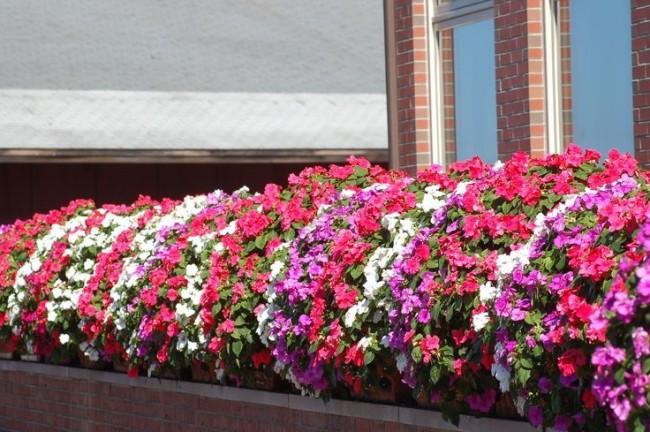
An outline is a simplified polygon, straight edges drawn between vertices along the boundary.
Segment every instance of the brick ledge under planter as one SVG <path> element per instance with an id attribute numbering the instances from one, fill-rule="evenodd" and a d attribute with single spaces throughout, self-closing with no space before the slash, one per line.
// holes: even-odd
<path id="1" fill-rule="evenodd" d="M 426 428 L 432 431 L 442 432 L 453 431 L 478 432 L 492 431 L 507 432 L 532 432 L 536 430 L 526 423 L 508 420 L 462 416 L 459 429 L 444 420 L 439 412 L 390 405 L 338 400 L 323 401 L 318 399 L 294 395 L 183 381 L 140 377 L 131 380 L 127 375 L 108 371 L 102 371 L 19 361 L 0 360 L 0 373 L 14 372 L 74 380 L 91 381 L 125 387 L 147 389 L 165 392 L 173 392 L 213 399 L 272 407 L 283 408 L 290 410 L 361 419 L 388 424 L 393 427 L 385 430 L 412 430 L 408 427 Z M 2 413 L 0 413 L 0 430 L 5 430 L 2 421 Z"/>

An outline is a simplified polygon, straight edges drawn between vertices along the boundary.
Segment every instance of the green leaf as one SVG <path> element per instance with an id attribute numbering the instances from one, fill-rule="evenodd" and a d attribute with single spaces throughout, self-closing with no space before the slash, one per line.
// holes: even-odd
<path id="1" fill-rule="evenodd" d="M 625 375 L 625 369 L 621 368 L 617 370 L 614 377 L 615 377 L 615 380 L 619 385 L 624 383 L 625 379 L 624 373 Z"/>
<path id="2" fill-rule="evenodd" d="M 353 279 L 357 279 L 363 274 L 364 268 L 362 265 L 357 265 L 353 267 L 352 267 L 350 271 L 350 275 Z"/>
<path id="3" fill-rule="evenodd" d="M 239 356 L 243 348 L 243 345 L 241 341 L 236 341 L 232 343 L 232 352 L 237 356 Z"/>
<path id="4" fill-rule="evenodd" d="M 266 236 L 262 235 L 259 235 L 255 240 L 255 246 L 259 249 L 263 251 L 267 241 Z"/>
<path id="5" fill-rule="evenodd" d="M 416 363 L 419 363 L 422 359 L 422 352 L 420 348 L 421 347 L 416 347 L 411 351 L 411 355 L 413 359 Z"/>
<path id="6" fill-rule="evenodd" d="M 533 368 L 532 362 L 528 359 L 523 357 L 519 359 L 519 364 L 522 368 L 529 369 L 529 370 Z"/>
<path id="7" fill-rule="evenodd" d="M 370 351 L 367 351 L 364 355 L 364 364 L 367 365 L 371 363 L 374 360 L 375 356 L 374 352 Z"/>
<path id="8" fill-rule="evenodd" d="M 432 384 L 436 384 L 438 382 L 440 378 L 441 372 L 440 368 L 436 365 L 435 365 L 431 367 L 430 374 L 430 379 Z"/>

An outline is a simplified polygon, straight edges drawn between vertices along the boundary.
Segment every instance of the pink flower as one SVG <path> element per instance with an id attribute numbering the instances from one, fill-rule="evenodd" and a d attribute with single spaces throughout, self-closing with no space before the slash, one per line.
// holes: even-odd
<path id="1" fill-rule="evenodd" d="M 420 341 L 420 347 L 422 351 L 424 364 L 430 363 L 432 357 L 438 350 L 440 346 L 439 343 L 440 341 L 438 336 L 432 335 L 427 335 Z"/>
<path id="2" fill-rule="evenodd" d="M 235 324 L 233 320 L 229 319 L 224 320 L 219 326 L 219 332 L 229 334 L 233 332 L 235 328 Z"/>

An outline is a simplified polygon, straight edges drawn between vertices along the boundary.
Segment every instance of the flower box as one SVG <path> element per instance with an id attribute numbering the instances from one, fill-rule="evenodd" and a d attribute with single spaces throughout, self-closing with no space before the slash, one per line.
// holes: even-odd
<path id="1" fill-rule="evenodd" d="M 192 380 L 196 382 L 213 383 L 218 383 L 216 375 L 216 368 L 212 362 L 211 366 L 200 361 L 196 361 L 192 363 L 191 374 Z"/>
<path id="2" fill-rule="evenodd" d="M 0 342 L 0 359 L 13 359 L 14 357 L 14 349 L 12 348 L 10 343 L 4 342 Z"/>
<path id="3" fill-rule="evenodd" d="M 357 399 L 375 402 L 384 402 L 393 403 L 408 399 L 410 391 L 406 385 L 402 381 L 400 374 L 393 368 L 387 368 L 376 363 L 373 369 L 374 373 L 372 382 L 366 386 L 362 387 L 360 391 L 352 391 L 351 395 Z"/>
<path id="4" fill-rule="evenodd" d="M 260 390 L 272 390 L 276 387 L 277 381 L 277 376 L 274 374 L 269 374 L 264 371 L 256 371 L 252 373 L 252 388 Z"/>
<path id="5" fill-rule="evenodd" d="M 105 369 L 107 365 L 104 361 L 100 360 L 95 361 L 90 359 L 82 350 L 78 350 L 77 355 L 79 362 L 80 366 L 87 369 L 91 369 L 98 370 Z"/>
<path id="6" fill-rule="evenodd" d="M 129 369 L 128 363 L 126 362 L 122 359 L 118 357 L 114 357 L 112 363 L 112 367 L 114 371 L 118 372 L 127 373 Z"/>

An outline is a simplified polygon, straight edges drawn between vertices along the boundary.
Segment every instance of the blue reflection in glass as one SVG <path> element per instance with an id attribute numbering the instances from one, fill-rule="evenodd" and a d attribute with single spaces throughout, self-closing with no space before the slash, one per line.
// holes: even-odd
<path id="1" fill-rule="evenodd" d="M 572 84 L 573 100 L 573 141 L 582 146 L 595 149 L 604 154 L 613 148 L 632 153 L 634 149 L 633 136 L 632 70 L 631 47 L 631 13 L 629 0 L 570 0 L 570 23 Z"/>

